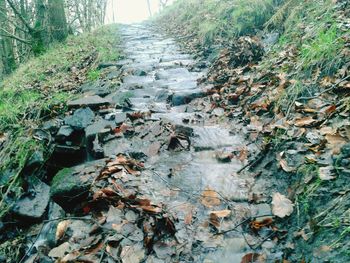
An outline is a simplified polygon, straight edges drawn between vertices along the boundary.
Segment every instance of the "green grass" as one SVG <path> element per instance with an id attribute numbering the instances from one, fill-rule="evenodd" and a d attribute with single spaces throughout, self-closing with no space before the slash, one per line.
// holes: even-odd
<path id="1" fill-rule="evenodd" d="M 178 0 L 172 5 L 166 8 L 155 20 L 161 24 L 171 26 L 174 28 L 181 28 L 190 33 L 196 34 L 201 42 L 206 45 L 210 45 L 218 41 L 233 39 L 238 36 L 255 33 L 263 28 L 264 24 L 272 16 L 276 6 L 273 0 L 187 0 Z"/>
<path id="2" fill-rule="evenodd" d="M 0 186 L 0 217 L 5 214 L 7 209 L 2 198 L 10 193 L 15 195 L 20 192 L 20 178 L 22 170 L 25 166 L 27 161 L 36 150 L 43 150 L 47 155 L 51 152 L 43 142 L 33 137 L 35 129 L 39 126 L 42 121 L 58 115 L 66 111 L 65 102 L 73 96 L 80 84 L 76 80 L 77 74 L 82 82 L 99 78 L 100 72 L 96 70 L 97 64 L 102 61 L 110 61 L 117 60 L 119 55 L 117 48 L 118 36 L 116 26 L 105 26 L 91 33 L 69 37 L 65 43 L 55 44 L 45 53 L 31 59 L 26 63 L 22 65 L 11 75 L 5 78 L 0 84 L 0 135 L 5 134 L 8 138 L 4 145 L 0 147 L 0 177 L 6 171 L 11 171 L 11 177 Z"/>

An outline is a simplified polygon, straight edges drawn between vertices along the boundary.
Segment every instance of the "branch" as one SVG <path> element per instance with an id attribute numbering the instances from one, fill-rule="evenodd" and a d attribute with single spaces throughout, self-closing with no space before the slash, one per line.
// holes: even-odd
<path id="1" fill-rule="evenodd" d="M 14 12 L 19 18 L 28 30 L 29 32 L 33 32 L 34 30 L 28 23 L 24 17 L 22 15 L 17 9 L 16 7 L 12 1 L 13 0 L 7 0 L 8 3 Z"/>
<path id="2" fill-rule="evenodd" d="M 5 33 L 5 34 L 0 33 L 0 36 L 12 38 L 18 41 L 26 44 L 31 45 L 31 42 L 21 38 L 14 35 L 2 28 L 0 28 L 1 31 Z"/>

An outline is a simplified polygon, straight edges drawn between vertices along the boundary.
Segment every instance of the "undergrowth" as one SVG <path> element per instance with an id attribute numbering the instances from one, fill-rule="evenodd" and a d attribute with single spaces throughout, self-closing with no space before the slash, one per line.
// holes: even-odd
<path id="1" fill-rule="evenodd" d="M 107 26 L 99 29 L 91 33 L 69 37 L 65 43 L 52 45 L 46 53 L 38 57 L 33 58 L 18 68 L 14 73 L 3 80 L 0 84 L 0 180 L 0 217 L 7 212 L 6 199 L 10 196 L 15 197 L 21 192 L 19 180 L 26 163 L 35 151 L 40 150 L 47 154 L 51 151 L 47 147 L 47 140 L 38 136 L 36 130 L 40 122 L 65 111 L 65 103 L 77 91 L 78 85 L 86 80 L 94 80 L 99 77 L 99 73 L 96 69 L 96 65 L 101 61 L 110 61 L 117 60 L 119 55 L 116 45 L 117 39 L 117 26 Z"/>
<path id="2" fill-rule="evenodd" d="M 259 30 L 263 29 L 264 23 L 272 16 L 275 9 L 280 1 L 272 0 L 223 0 L 219 1 L 215 0 L 178 0 L 172 5 L 166 8 L 156 19 L 159 23 L 170 25 L 175 28 L 178 27 L 183 28 L 184 24 L 188 34 L 196 34 L 204 45 L 210 45 L 216 42 L 223 40 L 233 39 L 238 36 L 242 35 L 253 34 Z"/>

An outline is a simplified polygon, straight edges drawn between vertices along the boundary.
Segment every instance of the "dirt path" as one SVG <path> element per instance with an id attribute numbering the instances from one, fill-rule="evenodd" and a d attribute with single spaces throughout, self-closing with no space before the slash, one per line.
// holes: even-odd
<path id="1" fill-rule="evenodd" d="M 54 247 L 49 253 L 51 258 L 76 259 L 88 258 L 97 262 L 117 262 L 119 257 L 124 262 L 240 262 L 245 255 L 247 260 L 258 257 L 254 254 L 264 250 L 272 260 L 275 256 L 269 252 L 275 245 L 269 240 L 272 231 L 256 232 L 251 229 L 254 217 L 268 224 L 271 212 L 270 205 L 262 201 L 258 204 L 249 203 L 259 195 L 259 200 L 265 200 L 264 183 L 257 185 L 250 174 L 237 172 L 246 164 L 247 154 L 254 155 L 258 148 L 244 140 L 244 128 L 233 121 L 226 120 L 223 109 L 212 107 L 212 103 L 204 95 L 210 85 L 198 85 L 197 80 L 206 73 L 202 63 L 195 62 L 189 55 L 182 53 L 173 40 L 154 32 L 144 25 L 122 26 L 121 31 L 126 59 L 118 62 L 118 69 L 110 71 L 104 82 L 119 73 L 123 74 L 121 86 L 115 91 L 102 92 L 107 85 L 91 85 L 83 88 L 84 96 L 67 104 L 74 109 L 65 120 L 65 125 L 77 130 L 83 130 L 88 153 L 84 164 L 60 171 L 51 184 L 51 197 L 67 211 L 66 220 L 58 224 L 59 233 Z M 49 221 L 34 244 L 37 248 L 47 243 L 49 233 L 58 226 Z M 85 108 L 78 105 L 90 106 Z"/>

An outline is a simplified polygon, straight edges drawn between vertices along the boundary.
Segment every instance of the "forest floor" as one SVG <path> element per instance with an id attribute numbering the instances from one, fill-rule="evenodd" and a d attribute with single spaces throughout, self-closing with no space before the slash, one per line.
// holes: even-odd
<path id="1" fill-rule="evenodd" d="M 164 35 L 148 24 L 121 26 L 120 31 L 125 59 L 101 65 L 101 71 L 96 79 L 82 85 L 76 98 L 66 103 L 67 113 L 46 121 L 37 130 L 36 137 L 55 146 L 49 161 L 27 180 L 27 190 L 12 209 L 11 221 L 2 227 L 2 240 L 10 240 L 2 248 L 4 262 L 204 262 L 345 262 L 348 257 L 348 226 L 349 192 L 347 188 L 348 164 L 339 160 L 348 160 L 350 155 L 349 145 L 325 125 L 323 131 L 316 131 L 320 124 L 332 122 L 335 113 L 348 116 L 348 109 L 329 103 L 295 103 L 298 113 L 294 122 L 278 122 L 278 118 L 264 115 L 270 109 L 270 102 L 260 90 L 268 86 L 283 86 L 284 76 L 267 70 L 267 75 L 253 75 L 254 63 L 260 60 L 263 52 L 258 40 L 247 37 L 237 42 L 230 52 L 225 49 L 211 65 L 200 56 L 196 60 L 192 57 L 199 50 L 185 53 L 172 38 Z M 284 131 L 279 136 L 268 136 L 276 129 Z M 347 131 L 345 117 L 337 122 Z M 308 151 L 322 151 L 322 154 L 312 155 Z M 323 228 L 331 229 L 331 234 L 319 230 Z M 313 211 L 311 220 L 305 209 Z M 12 240 L 15 230 L 21 234 Z M 333 159 L 338 172 L 333 173 Z M 321 192 L 322 199 L 312 199 Z M 16 254 L 17 259 L 9 258 L 10 253 Z M 328 183 L 334 184 L 330 193 Z"/>

